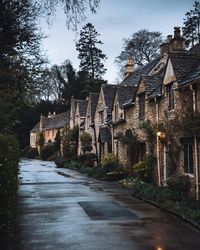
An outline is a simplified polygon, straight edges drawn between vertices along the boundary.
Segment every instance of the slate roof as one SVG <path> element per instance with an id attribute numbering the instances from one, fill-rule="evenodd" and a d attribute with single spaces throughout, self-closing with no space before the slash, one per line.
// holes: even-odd
<path id="1" fill-rule="evenodd" d="M 42 117 L 43 121 L 43 129 L 41 130 L 47 130 L 56 128 L 60 128 L 64 127 L 67 123 L 69 123 L 70 116 L 70 112 L 68 111 L 60 114 L 58 114 L 56 115 L 50 118 L 51 117 Z M 31 131 L 31 132 L 35 132 L 39 131 L 39 128 L 40 122 L 38 122 Z"/>
<path id="2" fill-rule="evenodd" d="M 194 54 L 200 54 L 200 43 L 198 43 L 192 47 L 189 51 L 189 53 Z"/>
<path id="3" fill-rule="evenodd" d="M 172 63 L 175 75 L 176 75 L 177 82 L 180 84 L 184 79 L 195 67 L 200 60 L 200 55 L 196 55 L 188 53 L 171 53 L 170 55 L 170 59 Z"/>
<path id="4" fill-rule="evenodd" d="M 142 74 L 147 75 L 158 62 L 159 62 L 160 58 L 161 57 L 159 57 L 155 59 L 150 62 L 141 68 L 136 69 L 135 71 L 126 78 L 124 79 L 120 85 L 135 86 L 137 86 L 140 80 L 140 78 Z"/>
<path id="5" fill-rule="evenodd" d="M 86 112 L 88 103 L 88 100 L 76 100 L 77 104 L 79 104 L 79 109 L 80 117 L 85 117 L 86 116 Z"/>
<path id="6" fill-rule="evenodd" d="M 151 98 L 156 96 L 161 95 L 162 87 L 163 74 L 159 74 L 161 75 L 152 75 L 150 76 L 146 75 L 142 75 L 141 79 L 143 80 L 148 97 L 152 97 Z"/>
<path id="7" fill-rule="evenodd" d="M 110 129 L 107 127 L 104 127 L 100 128 L 99 132 L 99 136 L 98 141 L 103 142 L 108 142 L 112 138 Z"/>
<path id="8" fill-rule="evenodd" d="M 135 98 L 136 94 L 137 87 L 135 86 L 117 86 L 116 95 L 118 96 L 119 104 L 120 108 L 122 108 L 128 104 L 132 103 Z"/>
<path id="9" fill-rule="evenodd" d="M 102 87 L 105 103 L 107 110 L 107 112 L 108 114 L 112 112 L 112 108 L 113 104 L 116 91 L 116 85 L 107 84 L 103 84 Z"/>
<path id="10" fill-rule="evenodd" d="M 99 93 L 90 93 L 90 96 L 89 97 L 91 101 L 91 119 L 92 123 L 94 121 L 95 111 L 96 113 L 96 108 L 98 101 L 99 97 Z"/>

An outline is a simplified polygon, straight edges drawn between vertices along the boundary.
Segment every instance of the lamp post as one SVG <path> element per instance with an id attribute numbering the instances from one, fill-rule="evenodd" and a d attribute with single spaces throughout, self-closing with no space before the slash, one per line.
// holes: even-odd
<path id="1" fill-rule="evenodd" d="M 165 138 L 165 133 L 158 131 L 157 134 L 157 164 L 158 180 L 158 185 L 161 186 L 161 177 L 160 162 L 160 140 Z"/>

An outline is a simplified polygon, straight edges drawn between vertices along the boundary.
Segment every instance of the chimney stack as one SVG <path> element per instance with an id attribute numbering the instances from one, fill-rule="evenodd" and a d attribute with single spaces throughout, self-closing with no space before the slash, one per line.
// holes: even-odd
<path id="1" fill-rule="evenodd" d="M 134 60 L 130 57 L 129 57 L 126 65 L 125 66 L 125 75 L 124 73 L 125 77 L 126 79 L 130 74 L 134 72 L 135 68 Z"/>
<path id="2" fill-rule="evenodd" d="M 174 27 L 174 37 L 171 39 L 170 44 L 170 51 L 173 52 L 185 52 L 186 47 L 185 43 L 185 39 L 181 36 L 181 32 L 180 27 Z"/>

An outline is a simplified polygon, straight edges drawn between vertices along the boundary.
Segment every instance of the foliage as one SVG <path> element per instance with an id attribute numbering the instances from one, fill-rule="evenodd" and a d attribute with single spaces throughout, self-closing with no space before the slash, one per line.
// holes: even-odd
<path id="1" fill-rule="evenodd" d="M 80 137 L 81 145 L 81 149 L 85 155 L 88 151 L 89 153 L 92 149 L 92 138 L 90 134 L 84 131 L 81 135 Z"/>
<path id="2" fill-rule="evenodd" d="M 125 131 L 125 135 L 124 135 L 121 133 L 118 134 L 118 137 L 120 141 L 122 144 L 123 145 L 127 147 L 127 151 L 131 153 L 133 151 L 137 148 L 138 144 L 137 135 L 135 134 L 135 130 L 134 132 L 130 129 L 128 129 Z"/>
<path id="3" fill-rule="evenodd" d="M 187 39 L 187 45 L 190 45 L 194 46 L 195 42 L 200 43 L 200 3 L 199 1 L 195 1 L 193 5 L 193 9 L 192 9 L 185 14 L 184 22 L 183 25 L 184 23 L 183 29 L 182 27 L 184 37 Z"/>
<path id="4" fill-rule="evenodd" d="M 97 157 L 96 158 L 96 154 L 92 153 L 88 153 L 90 154 L 80 155 L 77 160 L 82 164 L 87 167 L 94 167 L 95 162 Z"/>
<path id="5" fill-rule="evenodd" d="M 196 223 L 200 224 L 200 202 L 187 197 L 185 194 L 178 192 L 173 191 L 167 187 L 162 187 L 154 186 L 153 184 L 141 182 L 141 180 L 133 178 L 134 177 L 129 177 L 118 182 L 124 187 L 129 188 L 133 190 L 133 195 L 139 198 L 146 200 L 148 200 L 155 203 L 155 202 L 162 207 L 168 209 L 181 215 L 185 218 L 192 220 Z"/>
<path id="6" fill-rule="evenodd" d="M 102 157 L 101 163 L 103 168 L 108 172 L 114 171 L 119 167 L 119 163 L 117 158 L 116 157 L 113 153 L 109 153 L 111 154 L 107 154 Z"/>
<path id="7" fill-rule="evenodd" d="M 30 159 L 34 159 L 38 157 L 38 152 L 37 148 L 30 148 L 27 152 L 25 156 L 26 157 Z"/>
<path id="8" fill-rule="evenodd" d="M 79 52 L 78 57 L 81 61 L 80 62 L 80 66 L 81 70 L 88 72 L 92 79 L 101 79 L 102 75 L 107 71 L 104 67 L 103 61 L 106 59 L 106 55 L 96 46 L 103 44 L 102 43 L 98 38 L 99 34 L 91 23 L 87 23 L 82 29 L 80 33 L 80 37 L 77 43 L 76 44 L 76 50 Z"/>
<path id="9" fill-rule="evenodd" d="M 133 174 L 141 180 L 144 181 L 148 182 L 152 182 L 153 181 L 153 177 L 154 169 L 156 161 L 155 157 L 152 155 L 148 155 L 143 159 L 145 160 L 141 161 L 133 166 Z"/>
<path id="10" fill-rule="evenodd" d="M 162 40 L 161 33 L 156 31 L 152 32 L 146 29 L 142 29 L 137 32 L 133 33 L 131 37 L 127 39 L 124 39 L 123 44 L 123 49 L 119 56 L 117 57 L 115 61 L 120 67 L 123 72 L 124 66 L 127 62 L 128 58 L 132 58 L 132 59 L 138 67 L 142 67 L 143 66 L 147 63 L 151 61 L 159 55 L 159 48 L 162 43 Z"/>
<path id="11" fill-rule="evenodd" d="M 191 184 L 189 178 L 189 176 L 185 175 L 176 174 L 172 176 L 173 177 L 168 178 L 166 182 L 170 190 L 171 189 L 172 191 L 184 193 L 190 192 L 189 191 L 191 187 Z"/>
<path id="12" fill-rule="evenodd" d="M 57 153 L 57 150 L 60 154 L 61 139 L 60 131 L 59 128 L 54 139 L 54 148 Z"/>
<path id="13" fill-rule="evenodd" d="M 46 1 L 41 1 L 41 7 L 44 12 L 45 12 L 49 22 L 53 21 L 52 20 L 52 16 L 54 16 L 56 11 L 57 6 L 60 5 L 63 7 L 64 12 L 66 16 L 66 23 L 68 28 L 77 29 L 77 25 L 82 21 L 86 20 L 86 13 L 89 6 L 89 8 L 92 13 L 96 13 L 96 10 L 99 5 L 100 1 L 101 0 L 72 0 L 74 1 L 68 0 L 44 0 Z"/>
<path id="14" fill-rule="evenodd" d="M 65 157 L 61 156 L 60 156 L 55 159 L 55 163 L 57 166 L 58 167 L 63 168 L 61 167 L 65 167 L 64 166 L 67 161 L 67 159 Z"/>
<path id="15" fill-rule="evenodd" d="M 150 154 L 153 154 L 154 150 L 154 146 L 156 135 L 156 133 L 149 120 L 145 121 L 141 123 L 140 122 L 139 128 L 143 130 L 145 132 L 147 139 L 148 146 Z"/>
<path id="16" fill-rule="evenodd" d="M 79 170 L 82 166 L 82 164 L 81 163 L 77 161 L 72 160 L 68 162 L 63 166 L 66 168 L 68 168 L 74 170 Z"/>
<path id="17" fill-rule="evenodd" d="M 18 183 L 18 174 L 19 152 L 19 146 L 18 142 L 14 136 L 8 136 L 0 134 L 0 191 L 0 241 L 4 240 L 7 241 L 11 237 L 13 233 L 15 220 L 16 204 L 17 193 Z"/>
<path id="18" fill-rule="evenodd" d="M 47 161 L 54 161 L 55 163 L 55 161 L 58 157 L 58 155 L 56 151 L 54 154 L 50 155 L 47 159 Z"/>
<path id="19" fill-rule="evenodd" d="M 44 136 L 42 132 L 38 132 L 36 135 L 36 145 L 40 147 L 43 147 L 45 142 L 45 140 Z"/>
<path id="20" fill-rule="evenodd" d="M 49 144 L 45 145 L 45 146 L 41 148 L 40 156 L 42 160 L 47 160 L 48 158 L 49 157 L 54 154 L 55 150 L 55 149 L 53 144 Z"/>

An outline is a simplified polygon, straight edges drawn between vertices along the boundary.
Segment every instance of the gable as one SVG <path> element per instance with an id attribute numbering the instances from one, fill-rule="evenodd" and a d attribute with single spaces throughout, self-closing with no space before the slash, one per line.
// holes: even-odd
<path id="1" fill-rule="evenodd" d="M 163 83 L 165 85 L 166 85 L 172 82 L 176 81 L 176 78 L 174 70 L 172 64 L 171 60 L 169 58 L 168 62 L 164 78 Z"/>
<path id="2" fill-rule="evenodd" d="M 146 91 L 145 85 L 143 80 L 140 80 L 138 87 L 137 95 L 138 94 L 140 94 Z"/>

